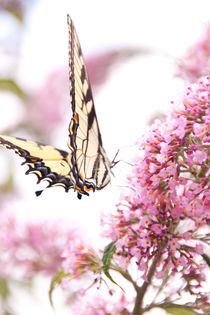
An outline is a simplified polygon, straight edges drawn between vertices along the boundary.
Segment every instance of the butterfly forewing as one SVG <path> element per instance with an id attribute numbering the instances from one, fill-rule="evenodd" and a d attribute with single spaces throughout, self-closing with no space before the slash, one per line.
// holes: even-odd
<path id="1" fill-rule="evenodd" d="M 83 181 L 94 182 L 96 189 L 100 189 L 107 185 L 110 181 L 110 163 L 106 154 L 102 146 L 102 142 L 96 114 L 94 104 L 91 88 L 80 44 L 71 18 L 68 15 L 69 35 L 69 67 L 70 89 L 70 93 L 73 112 L 73 116 L 69 128 L 70 135 L 69 136 L 69 145 L 70 149 L 75 150 L 75 155 L 72 155 L 72 164 L 79 179 Z"/>

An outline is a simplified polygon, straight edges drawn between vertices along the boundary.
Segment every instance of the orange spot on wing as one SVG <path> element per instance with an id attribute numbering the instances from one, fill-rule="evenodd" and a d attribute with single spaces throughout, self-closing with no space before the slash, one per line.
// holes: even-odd
<path id="1" fill-rule="evenodd" d="M 71 123 L 69 127 L 70 132 L 73 133 L 73 123 Z"/>
<path id="2" fill-rule="evenodd" d="M 80 187 L 78 186 L 76 186 L 76 188 L 82 195 L 83 193 Z"/>
<path id="3" fill-rule="evenodd" d="M 85 187 L 85 191 L 87 191 L 87 192 L 92 190 L 93 192 L 94 190 L 92 186 L 88 187 L 85 185 L 84 189 Z"/>
<path id="4" fill-rule="evenodd" d="M 78 114 L 76 112 L 74 115 L 74 120 L 78 125 L 79 119 L 78 118 Z"/>

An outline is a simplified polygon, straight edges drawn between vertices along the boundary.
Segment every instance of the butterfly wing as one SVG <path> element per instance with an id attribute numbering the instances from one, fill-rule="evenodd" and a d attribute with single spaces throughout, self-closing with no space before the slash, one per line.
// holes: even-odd
<path id="1" fill-rule="evenodd" d="M 111 171 L 110 162 L 102 145 L 102 140 L 96 115 L 92 93 L 87 71 L 82 53 L 80 44 L 71 18 L 68 15 L 69 35 L 69 67 L 70 89 L 71 104 L 73 113 L 69 128 L 69 140 L 68 145 L 72 152 L 71 161 L 73 168 L 73 175 L 76 182 L 76 186 L 83 190 L 94 190 L 94 185 L 96 189 L 100 189 L 106 186 L 110 181 Z"/>
<path id="2" fill-rule="evenodd" d="M 81 198 L 82 194 L 88 195 L 88 191 L 103 188 L 110 182 L 111 168 L 110 162 L 102 145 L 102 141 L 95 110 L 91 89 L 87 72 L 78 38 L 73 24 L 71 19 L 68 15 L 69 35 L 69 67 L 70 89 L 71 104 L 73 113 L 69 128 L 69 139 L 68 143 L 71 153 L 66 152 L 55 148 L 49 145 L 44 145 L 37 142 L 29 141 L 24 139 L 8 136 L 0 136 L 0 144 L 12 150 L 24 158 L 23 164 L 27 164 L 29 167 L 26 174 L 34 173 L 38 178 L 38 182 L 45 180 L 48 181 L 48 187 L 55 186 L 62 186 L 67 192 L 71 187 L 78 191 L 78 198 Z M 39 190 L 37 196 L 42 192 Z"/>
<path id="3" fill-rule="evenodd" d="M 57 149 L 49 145 L 45 145 L 35 142 L 23 139 L 10 136 L 6 136 L 0 135 L 0 145 L 12 150 L 19 155 L 24 158 L 24 162 L 21 164 L 28 164 L 28 169 L 25 174 L 35 174 L 38 179 L 38 183 L 44 180 L 48 181 L 48 187 L 55 186 L 60 186 L 64 187 L 65 191 L 68 191 L 69 189 L 74 187 L 74 184 L 70 174 L 71 174 L 71 168 L 70 164 L 71 158 L 71 154 L 66 152 L 62 150 Z M 43 191 L 39 191 L 35 193 L 38 195 Z"/>

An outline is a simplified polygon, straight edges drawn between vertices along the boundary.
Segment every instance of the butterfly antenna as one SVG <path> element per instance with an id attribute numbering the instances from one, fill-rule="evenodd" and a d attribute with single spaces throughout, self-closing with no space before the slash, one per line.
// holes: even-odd
<path id="1" fill-rule="evenodd" d="M 119 160 L 115 161 L 117 156 L 118 156 L 120 150 L 118 148 L 118 150 L 115 155 L 112 161 L 111 160 L 111 164 L 110 168 L 112 168 L 122 160 Z"/>
<path id="2" fill-rule="evenodd" d="M 134 164 L 128 162 L 120 159 L 120 160 L 115 161 L 115 160 L 119 153 L 120 149 L 119 148 L 115 155 L 112 161 L 111 160 L 111 164 L 110 168 L 112 168 L 117 164 L 120 162 L 123 162 L 131 166 L 134 166 Z"/>

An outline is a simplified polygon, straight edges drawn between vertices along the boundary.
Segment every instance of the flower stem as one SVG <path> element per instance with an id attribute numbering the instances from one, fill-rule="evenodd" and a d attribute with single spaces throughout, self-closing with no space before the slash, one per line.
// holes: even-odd
<path id="1" fill-rule="evenodd" d="M 147 277 L 147 283 L 145 280 L 141 287 L 138 287 L 138 286 L 135 288 L 137 293 L 134 308 L 132 314 L 135 315 L 139 315 L 143 314 L 145 310 L 143 309 L 142 308 L 142 304 L 144 296 L 146 292 L 147 288 L 150 284 L 153 276 L 155 272 L 157 263 L 161 255 L 162 248 L 165 246 L 162 244 L 159 249 L 150 267 Z"/>

